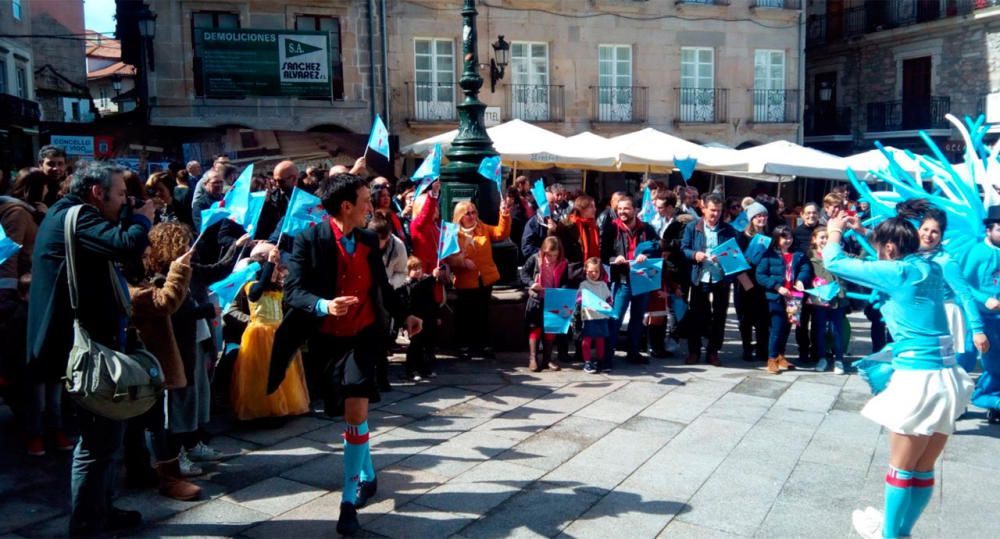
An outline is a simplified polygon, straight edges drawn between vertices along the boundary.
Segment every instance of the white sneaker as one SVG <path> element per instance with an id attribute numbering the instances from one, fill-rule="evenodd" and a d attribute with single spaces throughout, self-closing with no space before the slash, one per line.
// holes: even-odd
<path id="1" fill-rule="evenodd" d="M 201 442 L 199 442 L 195 447 L 188 451 L 188 457 L 193 461 L 205 462 L 208 461 L 217 461 L 227 457 L 223 453 L 208 446 Z"/>
<path id="2" fill-rule="evenodd" d="M 882 539 L 882 534 L 883 520 L 881 512 L 871 507 L 867 507 L 864 511 L 860 510 L 853 511 L 852 516 L 853 527 L 857 533 L 866 539 Z"/>
<path id="3" fill-rule="evenodd" d="M 411 380 L 415 382 L 419 382 L 423 380 L 423 378 L 418 374 L 414 374 L 413 376 L 412 374 Z"/>
<path id="4" fill-rule="evenodd" d="M 185 477 L 194 477 L 202 475 L 204 473 L 203 469 L 191 462 L 191 461 L 188 457 L 186 450 L 182 449 L 178 457 L 181 474 Z"/>

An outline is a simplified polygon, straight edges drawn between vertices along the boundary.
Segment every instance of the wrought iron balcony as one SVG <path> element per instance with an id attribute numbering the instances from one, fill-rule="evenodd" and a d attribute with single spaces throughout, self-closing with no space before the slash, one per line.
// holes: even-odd
<path id="1" fill-rule="evenodd" d="M 812 28 L 811 22 L 823 16 L 810 16 L 810 26 L 807 30 L 807 43 L 814 45 L 833 42 L 843 38 L 857 37 L 864 34 L 904 27 L 945 18 L 968 15 L 974 11 L 1000 5 L 1000 0 L 949 0 L 945 3 L 934 0 L 878 0 L 880 1 L 861 2 L 838 13 L 827 13 L 823 30 Z M 824 34 L 824 39 L 818 42 L 814 37 Z"/>
<path id="2" fill-rule="evenodd" d="M 780 9 L 799 10 L 801 6 L 800 0 L 752 0 L 750 7 L 753 8 Z"/>
<path id="3" fill-rule="evenodd" d="M 640 87 L 598 86 L 590 88 L 593 93 L 593 121 L 597 122 L 618 123 L 641 123 L 647 120 L 647 87 Z"/>
<path id="4" fill-rule="evenodd" d="M 40 107 L 38 103 L 12 95 L 0 93 L 0 116 L 7 122 L 28 127 L 35 126 L 39 121 L 41 117 Z"/>
<path id="5" fill-rule="evenodd" d="M 508 118 L 532 122 L 557 122 L 564 120 L 564 85 L 529 85 L 513 84 L 507 86 L 507 102 Z"/>
<path id="6" fill-rule="evenodd" d="M 753 113 L 752 122 L 757 123 L 797 123 L 799 112 L 799 91 L 794 89 L 756 89 L 751 91 L 753 98 Z"/>
<path id="7" fill-rule="evenodd" d="M 833 107 L 811 106 L 804 113 L 804 133 L 805 137 L 816 136 L 847 135 L 852 134 L 852 109 L 845 107 Z"/>
<path id="8" fill-rule="evenodd" d="M 723 123 L 727 121 L 728 103 L 728 89 L 718 88 L 675 88 L 677 107 L 677 121 L 681 123 Z"/>
<path id="9" fill-rule="evenodd" d="M 407 94 L 407 121 L 446 122 L 458 121 L 456 105 L 462 93 L 458 83 L 438 83 L 409 81 L 405 83 Z"/>
<path id="10" fill-rule="evenodd" d="M 867 103 L 867 132 L 905 131 L 923 129 L 947 129 L 950 125 L 945 118 L 950 109 L 950 97 L 944 96 L 934 96 L 930 97 L 906 98 L 899 100 L 883 102 Z"/>
<path id="11" fill-rule="evenodd" d="M 825 44 L 827 39 L 827 18 L 823 15 L 809 15 L 806 26 L 806 45 L 809 47 Z"/>

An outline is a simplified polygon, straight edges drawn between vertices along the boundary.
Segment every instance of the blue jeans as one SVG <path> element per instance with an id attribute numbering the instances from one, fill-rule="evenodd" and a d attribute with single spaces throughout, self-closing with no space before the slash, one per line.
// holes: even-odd
<path id="1" fill-rule="evenodd" d="M 845 320 L 845 308 L 841 307 L 833 309 L 820 306 L 813 306 L 812 311 L 813 320 L 812 335 L 812 341 L 818 359 L 829 359 L 826 335 L 828 327 L 833 341 L 834 361 L 843 362 L 844 357 L 843 324 Z"/>
<path id="2" fill-rule="evenodd" d="M 648 307 L 650 298 L 649 293 L 640 294 L 636 296 L 631 295 L 630 283 L 614 283 L 612 287 L 614 316 L 609 322 L 610 335 L 605 350 L 605 364 L 603 368 L 611 368 L 623 319 L 627 308 L 630 314 L 630 320 L 628 328 L 628 353 L 632 355 L 639 354 L 642 331 L 644 327 L 643 319 Z"/>
<path id="3" fill-rule="evenodd" d="M 790 333 L 790 324 L 786 310 L 785 302 L 782 298 L 778 300 L 769 300 L 770 323 L 769 332 L 769 341 L 768 352 L 769 358 L 775 358 L 779 355 L 784 355 L 788 338 Z"/>
<path id="4" fill-rule="evenodd" d="M 74 451 L 71 472 L 71 507 L 70 530 L 82 528 L 98 530 L 103 529 L 110 507 L 118 468 L 120 467 L 122 442 L 126 423 L 122 421 L 116 421 L 97 416 L 77 406 L 78 425 L 80 436 Z"/>
<path id="5" fill-rule="evenodd" d="M 971 399 L 973 405 L 986 409 L 1000 409 L 1000 345 L 1000 320 L 984 318 L 984 332 L 991 344 L 989 351 L 981 355 L 981 359 L 983 371 L 979 378 Z M 971 344 L 971 332 L 970 330 L 965 355 L 970 355 L 974 358 L 977 352 Z"/>

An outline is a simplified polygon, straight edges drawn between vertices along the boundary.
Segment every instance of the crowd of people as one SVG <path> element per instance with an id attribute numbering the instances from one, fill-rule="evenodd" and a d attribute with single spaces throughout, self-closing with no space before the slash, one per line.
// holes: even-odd
<path id="1" fill-rule="evenodd" d="M 452 311 L 455 358 L 493 358 L 490 312 L 493 289 L 502 279 L 493 245 L 510 240 L 517 246 L 518 284 L 527 291 L 524 320 L 529 370 L 560 370 L 574 364 L 588 373 L 612 372 L 618 349 L 631 364 L 682 354 L 686 363 L 720 366 L 731 297 L 739 326 L 741 359 L 775 373 L 802 367 L 850 374 L 848 313 L 862 311 L 870 322 L 873 353 L 907 328 L 889 332 L 881 312 L 897 303 L 858 299 L 886 292 L 887 283 L 853 275 L 847 281 L 830 256 L 842 238 L 828 230 L 852 228 L 835 256 L 861 258 L 870 234 L 861 224 L 870 216 L 868 207 L 839 186 L 819 202 L 786 209 L 781 198 L 762 193 L 741 199 L 645 180 L 636 193 L 614 192 L 605 203 L 554 182 L 538 201 L 527 176 L 515 177 L 502 198 L 497 225 L 482 222 L 475 204 L 466 200 L 442 209 L 439 181 L 419 194 L 415 182 L 369 176 L 363 156 L 350 167 L 299 169 L 287 160 L 252 178 L 251 192 L 265 192 L 263 209 L 253 231 L 227 218 L 204 228 L 202 213 L 218 205 L 241 171 L 222 155 L 204 170 L 198 161 L 143 176 L 103 163 L 69 163 L 62 148 L 45 146 L 35 166 L 20 170 L 11 186 L 0 186 L 0 224 L 22 250 L 0 266 L 0 336 L 6 343 L 0 363 L 0 388 L 16 413 L 29 455 L 74 450 L 70 534 L 83 535 L 136 526 L 141 515 L 110 505 L 121 448 L 127 485 L 154 488 L 171 499 L 197 500 L 202 490 L 190 479 L 226 455 L 212 448 L 205 428 L 215 410 L 248 422 L 307 414 L 312 400 L 323 399 L 327 414 L 345 417 L 345 489 L 338 532 L 357 531 L 356 513 L 378 489 L 368 444 L 367 406 L 391 387 L 388 359 L 405 334 L 405 375 L 414 382 L 434 377 L 444 309 Z M 115 421 L 63 402 L 63 383 L 75 319 L 99 343 L 123 351 L 141 341 L 160 363 L 166 387 L 157 405 L 129 421 Z M 969 340 L 955 339 L 967 359 L 988 350 L 983 318 L 993 321 L 1000 302 L 971 285 L 952 287 L 953 319 L 967 321 Z M 594 295 L 611 310 L 581 304 L 568 333 L 552 333 L 544 321 L 545 291 L 563 288 Z M 318 196 L 329 219 L 296 234 L 281 233 L 295 188 Z M 65 228 L 68 210 L 82 205 L 75 224 L 76 272 L 83 277 L 77 309 L 71 305 L 67 283 Z M 915 203 L 910 219 L 919 221 L 919 249 L 937 253 L 946 218 Z M 766 246 L 739 272 L 725 272 L 716 249 L 732 240 L 748 255 L 762 238 Z M 258 268 L 229 302 L 221 304 L 208 288 L 253 264 Z M 647 293 L 634 286 L 631 266 L 662 258 L 659 288 Z M 458 225 L 458 252 L 439 258 L 443 219 Z M 793 363 L 785 354 L 793 332 L 799 352 Z M 828 298 L 810 292 L 832 283 L 838 287 Z M 884 235 L 880 245 L 899 250 L 898 240 Z"/>

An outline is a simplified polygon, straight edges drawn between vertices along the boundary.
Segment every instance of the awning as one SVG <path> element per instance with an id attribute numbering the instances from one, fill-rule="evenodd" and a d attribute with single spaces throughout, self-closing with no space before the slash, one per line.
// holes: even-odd
<path id="1" fill-rule="evenodd" d="M 563 136 L 517 119 L 487 129 L 487 133 L 493 142 L 494 147 L 501 157 L 502 164 L 519 169 L 544 169 L 554 166 L 555 159 L 553 155 L 545 150 L 564 140 Z M 458 130 L 453 130 L 406 146 L 399 151 L 403 155 L 425 156 L 435 144 L 440 144 L 443 153 L 447 152 Z"/>

